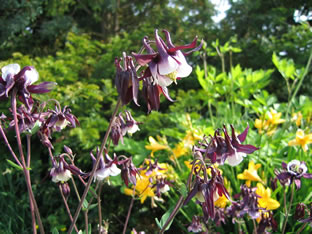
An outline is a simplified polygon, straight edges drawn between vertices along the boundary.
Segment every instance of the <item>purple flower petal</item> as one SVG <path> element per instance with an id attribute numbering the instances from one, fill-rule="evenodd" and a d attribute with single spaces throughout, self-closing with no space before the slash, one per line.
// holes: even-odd
<path id="1" fill-rule="evenodd" d="M 57 84 L 58 83 L 52 82 L 44 82 L 42 83 L 41 83 L 37 85 L 29 85 L 27 88 L 27 90 L 31 93 L 36 93 L 38 94 L 50 92 Z"/>

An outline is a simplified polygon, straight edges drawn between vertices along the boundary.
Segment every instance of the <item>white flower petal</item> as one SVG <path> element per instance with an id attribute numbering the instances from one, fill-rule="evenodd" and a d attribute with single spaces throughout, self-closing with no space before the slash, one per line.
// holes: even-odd
<path id="1" fill-rule="evenodd" d="M 32 67 L 31 70 L 27 70 L 25 73 L 25 75 L 26 83 L 30 85 L 31 84 L 32 84 L 38 80 L 39 79 L 39 75 L 36 69 Z"/>
<path id="2" fill-rule="evenodd" d="M 157 65 L 158 65 L 158 71 L 160 75 L 166 75 L 176 71 L 177 70 L 179 65 L 175 59 L 170 56 L 166 57 L 168 58 L 161 58 Z"/>
<path id="3" fill-rule="evenodd" d="M 140 130 L 137 124 L 135 124 L 131 127 L 127 128 L 127 132 L 130 134 L 134 134 L 136 132 Z"/>
<path id="4" fill-rule="evenodd" d="M 116 165 L 116 164 L 113 163 L 109 169 L 110 169 L 110 176 L 115 176 L 119 175 L 121 171 Z"/>
<path id="5" fill-rule="evenodd" d="M 178 61 L 179 65 L 177 69 L 177 77 L 186 77 L 190 75 L 192 71 L 192 67 L 188 64 L 184 56 L 181 51 L 177 51 L 175 56 L 173 57 Z"/>
<path id="6" fill-rule="evenodd" d="M 227 157 L 227 161 L 230 166 L 236 166 L 242 162 L 243 161 L 243 157 L 247 156 L 246 155 L 245 153 L 239 152 L 240 153 L 234 152 L 236 153 L 232 155 Z"/>
<path id="7" fill-rule="evenodd" d="M 173 80 L 165 76 L 163 76 L 159 75 L 158 78 L 158 85 L 163 86 L 161 87 L 166 87 L 172 84 L 173 82 Z"/>
<path id="8" fill-rule="evenodd" d="M 1 71 L 2 73 L 2 77 L 5 82 L 6 80 L 8 76 L 8 75 L 12 75 L 13 76 L 17 74 L 20 70 L 20 65 L 18 64 L 9 64 L 9 65 L 2 67 Z"/>

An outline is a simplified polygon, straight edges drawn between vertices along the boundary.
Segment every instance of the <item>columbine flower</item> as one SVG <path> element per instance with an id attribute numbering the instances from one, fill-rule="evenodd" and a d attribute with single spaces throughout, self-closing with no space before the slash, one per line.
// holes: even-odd
<path id="1" fill-rule="evenodd" d="M 148 53 L 147 55 L 133 53 L 134 56 L 137 62 L 142 66 L 148 65 L 148 69 L 152 75 L 153 79 L 153 83 L 163 87 L 169 86 L 172 82 L 176 82 L 176 79 L 189 76 L 192 70 L 191 66 L 187 64 L 184 55 L 190 54 L 191 52 L 199 50 L 202 46 L 202 44 L 197 47 L 196 48 L 197 36 L 191 44 L 180 46 L 174 46 L 171 40 L 169 31 L 163 30 L 166 37 L 167 45 L 158 34 L 158 30 L 156 28 L 155 33 L 155 41 L 157 49 L 157 52 L 154 51 L 150 45 L 153 41 L 149 41 L 147 37 L 144 38 L 143 41 L 144 46 Z M 183 49 L 194 49 L 184 54 L 180 51 Z"/>
<path id="2" fill-rule="evenodd" d="M 204 215 L 205 222 L 210 218 L 214 219 L 215 215 L 215 211 L 214 202 L 216 202 L 220 196 L 225 195 L 229 200 L 229 195 L 224 185 L 223 179 L 219 170 L 209 166 L 212 174 L 209 180 L 206 173 L 206 168 L 202 168 L 198 170 L 194 170 L 195 174 L 196 172 L 195 182 L 192 189 L 190 191 L 184 202 L 184 206 L 194 197 L 196 197 L 198 202 L 201 204 Z M 204 178 L 200 177 L 200 171 L 203 170 Z"/>
<path id="3" fill-rule="evenodd" d="M 120 139 L 123 144 L 123 135 L 124 137 L 127 133 L 130 135 L 131 135 L 140 130 L 138 125 L 142 123 L 140 123 L 134 120 L 130 112 L 129 111 L 125 111 L 125 120 L 124 118 L 122 114 L 123 113 L 119 113 L 118 117 L 116 117 L 114 121 L 112 126 L 111 135 L 110 135 L 114 145 L 118 145 Z"/>
<path id="4" fill-rule="evenodd" d="M 77 118 L 72 114 L 71 115 L 71 110 L 70 108 L 66 106 L 65 106 L 62 111 L 60 105 L 56 105 L 55 108 L 55 110 L 49 110 L 49 111 L 51 114 L 47 120 L 45 124 L 47 127 L 59 132 L 67 126 L 69 125 L 70 126 L 74 128 L 77 126 L 75 125 L 79 125 L 79 122 Z"/>
<path id="5" fill-rule="evenodd" d="M 94 175 L 94 182 L 98 180 L 99 181 L 101 181 L 110 176 L 115 176 L 119 175 L 121 171 L 117 166 L 118 162 L 116 157 L 112 160 L 107 153 L 106 155 L 105 153 L 105 161 L 102 155 L 101 156 L 99 164 Z M 93 167 L 95 165 L 96 161 L 96 159 L 92 153 L 91 151 L 90 155 L 92 159 L 93 163 Z M 97 152 L 98 154 L 98 149 Z"/>
<path id="6" fill-rule="evenodd" d="M 265 188 L 261 183 L 257 183 L 257 187 L 256 194 L 260 196 L 258 199 L 258 201 L 259 207 L 263 208 L 267 210 L 274 210 L 278 208 L 279 208 L 280 204 L 277 200 L 271 198 L 271 192 L 270 188 L 265 189 Z"/>
<path id="7" fill-rule="evenodd" d="M 202 230 L 202 226 L 201 221 L 202 217 L 201 217 L 194 215 L 192 219 L 192 222 L 188 228 L 188 231 L 191 232 L 198 233 L 196 232 L 201 232 Z"/>
<path id="8" fill-rule="evenodd" d="M 295 214 L 294 216 L 295 220 L 296 220 L 304 218 L 305 214 L 305 208 L 306 208 L 304 203 L 298 203 L 296 207 Z"/>
<path id="9" fill-rule="evenodd" d="M 123 104 L 125 105 L 129 103 L 132 99 L 135 103 L 135 104 L 139 106 L 137 98 L 138 94 L 139 86 L 139 82 L 133 62 L 132 57 L 130 56 L 126 56 L 126 53 L 123 53 L 123 58 L 117 59 L 115 59 L 115 65 L 117 69 L 116 75 L 115 82 L 117 89 L 117 91 L 120 97 Z M 123 61 L 123 66 L 120 65 L 122 59 Z"/>
<path id="10" fill-rule="evenodd" d="M 266 212 L 261 214 L 261 221 L 259 223 L 258 230 L 257 228 L 257 233 L 270 233 L 265 230 L 270 227 L 272 228 L 275 233 L 277 229 L 277 223 L 273 217 L 273 216 L 272 212 Z"/>
<path id="11" fill-rule="evenodd" d="M 262 182 L 262 181 L 258 174 L 257 175 L 257 171 L 261 166 L 261 164 L 256 164 L 252 161 L 250 161 L 248 165 L 248 169 L 247 170 L 245 169 L 243 173 L 237 175 L 238 180 L 239 179 L 246 180 L 246 184 L 249 188 L 251 185 L 251 181 L 255 181 Z"/>
<path id="12" fill-rule="evenodd" d="M 245 145 L 241 144 L 246 138 L 248 132 L 249 126 L 244 130 L 244 132 L 237 136 L 236 135 L 234 127 L 231 125 L 232 132 L 232 136 L 230 138 L 224 125 L 223 129 L 224 139 L 221 135 L 219 130 L 215 131 L 214 137 L 210 136 L 211 138 L 210 143 L 206 138 L 201 142 L 199 142 L 200 147 L 194 147 L 195 152 L 200 154 L 204 154 L 204 157 L 208 157 L 211 161 L 211 163 L 217 162 L 222 165 L 227 159 L 228 165 L 235 166 L 242 162 L 243 158 L 248 154 L 252 153 L 259 148 L 251 145 Z"/>
<path id="13" fill-rule="evenodd" d="M 258 200 L 259 196 L 255 193 L 256 189 L 257 188 L 250 188 L 245 185 L 241 185 L 241 191 L 240 195 L 242 196 L 242 200 L 238 201 L 232 202 L 232 205 L 227 209 L 227 213 L 231 216 L 233 217 L 233 222 L 235 217 L 241 218 L 242 217 L 246 214 L 247 214 L 253 219 L 257 219 L 260 215 L 260 209 L 258 205 Z"/>
<path id="14" fill-rule="evenodd" d="M 66 182 L 72 177 L 72 173 L 75 175 L 83 175 L 81 176 L 87 175 L 84 173 L 78 168 L 73 164 L 68 164 L 65 160 L 63 155 L 60 155 L 60 156 L 56 158 L 52 158 L 52 168 L 50 172 L 51 178 L 52 176 L 52 181 L 56 183 L 62 183 Z"/>
<path id="15" fill-rule="evenodd" d="M 275 173 L 280 182 L 283 186 L 292 184 L 294 181 L 298 190 L 301 186 L 301 178 L 303 177 L 308 179 L 312 179 L 312 174 L 310 173 L 306 173 L 307 171 L 307 167 L 304 161 L 300 162 L 299 160 L 293 160 L 287 164 L 284 161 L 282 164 L 283 170 L 281 171 L 276 170 Z"/>
<path id="16" fill-rule="evenodd" d="M 303 149 L 306 152 L 308 149 L 308 144 L 311 144 L 312 142 L 312 134 L 305 134 L 303 130 L 302 129 L 298 129 L 296 133 L 296 138 L 288 143 L 289 146 L 295 146 L 300 145 Z"/>
<path id="17" fill-rule="evenodd" d="M 123 157 L 127 159 L 122 160 L 118 162 L 118 165 L 122 165 L 121 173 L 121 177 L 125 183 L 128 188 L 129 181 L 130 182 L 134 185 L 136 185 L 136 176 L 139 175 L 139 171 L 135 166 L 132 161 L 132 157 L 128 158 L 126 158 L 126 157 L 122 155 L 117 158 Z"/>
<path id="18" fill-rule="evenodd" d="M 0 100 L 8 98 L 10 92 L 15 88 L 17 89 L 17 94 L 22 102 L 29 108 L 29 106 L 32 101 L 30 93 L 39 93 L 37 94 L 49 92 L 55 86 L 55 82 L 44 82 L 38 85 L 32 85 L 39 79 L 39 75 L 35 68 L 31 66 L 26 66 L 21 70 L 19 64 L 10 64 L 5 66 L 1 69 L 2 75 L 0 78 Z"/>

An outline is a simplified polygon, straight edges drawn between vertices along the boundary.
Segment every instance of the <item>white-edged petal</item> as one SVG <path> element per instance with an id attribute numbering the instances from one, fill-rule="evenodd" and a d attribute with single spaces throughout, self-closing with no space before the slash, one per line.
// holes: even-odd
<path id="1" fill-rule="evenodd" d="M 36 69 L 32 67 L 31 69 L 26 71 L 25 74 L 26 83 L 30 85 L 31 84 L 32 84 L 38 80 L 39 78 L 39 74 Z"/>
<path id="2" fill-rule="evenodd" d="M 166 76 L 158 75 L 158 79 L 157 82 L 159 86 L 166 87 L 172 84 L 173 82 L 173 80 Z"/>
<path id="3" fill-rule="evenodd" d="M 176 71 L 177 70 L 179 65 L 175 59 L 170 56 L 169 56 L 165 58 L 161 58 L 157 65 L 158 65 L 158 71 L 160 75 L 166 75 Z"/>
<path id="4" fill-rule="evenodd" d="M 70 171 L 66 169 L 65 171 L 61 173 L 57 173 L 56 175 L 52 176 L 52 181 L 55 183 L 61 182 L 65 182 L 69 180 L 72 176 L 71 172 Z M 53 171 L 54 167 L 53 169 L 52 167 L 51 174 L 54 173 L 54 169 Z"/>
<path id="5" fill-rule="evenodd" d="M 227 161 L 230 166 L 236 166 L 242 162 L 244 157 L 246 156 L 246 154 L 241 152 L 234 152 L 236 153 L 232 155 L 227 157 Z"/>
<path id="6" fill-rule="evenodd" d="M 130 134 L 134 134 L 136 132 L 140 130 L 137 124 L 133 124 L 133 126 L 128 128 L 127 127 L 127 132 Z"/>
<path id="7" fill-rule="evenodd" d="M 181 51 L 177 51 L 175 57 L 174 55 L 174 59 L 176 59 L 178 61 L 179 65 L 177 69 L 177 77 L 186 77 L 190 75 L 192 71 L 192 68 L 187 62 L 184 55 L 183 55 Z"/>
<path id="8" fill-rule="evenodd" d="M 3 80 L 6 81 L 7 81 L 8 74 L 9 75 L 13 76 L 16 75 L 20 70 L 20 65 L 18 64 L 11 64 L 7 65 L 1 68 L 2 76 Z"/>
<path id="9" fill-rule="evenodd" d="M 121 171 L 116 165 L 116 164 L 113 163 L 109 169 L 110 169 L 110 176 L 115 176 L 119 175 Z"/>

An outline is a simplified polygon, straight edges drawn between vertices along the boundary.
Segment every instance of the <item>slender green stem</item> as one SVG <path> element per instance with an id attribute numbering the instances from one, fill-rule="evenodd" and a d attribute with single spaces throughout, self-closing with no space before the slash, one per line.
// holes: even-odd
<path id="1" fill-rule="evenodd" d="M 83 202 L 86 197 L 93 179 L 95 172 L 98 167 L 100 160 L 101 156 L 103 153 L 109 135 L 112 127 L 112 125 L 115 119 L 115 117 L 119 108 L 121 104 L 121 99 L 119 98 L 116 105 L 115 109 L 113 113 L 107 130 L 102 142 L 102 144 L 99 151 L 97 155 L 97 158 L 94 166 L 89 177 L 88 181 L 83 194 L 81 198 L 81 200 L 76 210 L 75 214 L 73 218 L 73 221 L 68 231 L 69 234 L 71 234 L 73 227 L 77 220 L 82 207 Z"/>
<path id="2" fill-rule="evenodd" d="M 286 198 L 286 192 L 284 189 L 284 200 L 285 216 L 285 220 L 283 224 L 282 230 L 282 234 L 286 233 L 285 232 L 286 227 L 288 219 L 288 218 L 292 204 L 294 193 L 294 188 L 295 190 L 294 182 L 291 186 L 291 195 L 289 205 L 287 209 Z"/>
<path id="3" fill-rule="evenodd" d="M 293 100 L 296 96 L 302 84 L 304 79 L 308 73 L 309 71 L 312 59 L 312 49 L 310 52 L 310 55 L 307 63 L 303 74 L 299 81 L 298 85 L 297 85 L 295 90 L 292 95 L 292 96 L 289 101 L 288 104 L 286 115 L 288 117 L 289 112 L 291 105 L 291 104 Z"/>

